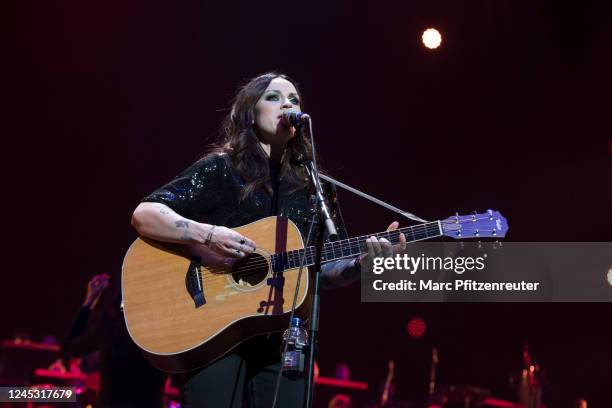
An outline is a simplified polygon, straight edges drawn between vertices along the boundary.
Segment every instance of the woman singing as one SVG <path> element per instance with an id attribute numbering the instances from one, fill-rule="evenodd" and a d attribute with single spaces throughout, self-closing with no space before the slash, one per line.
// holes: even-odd
<path id="1" fill-rule="evenodd" d="M 257 243 L 231 229 L 273 215 L 285 215 L 297 225 L 304 239 L 307 235 L 310 210 L 310 190 L 307 175 L 297 160 L 299 147 L 295 135 L 301 131 L 287 125 L 282 119 L 283 112 L 289 109 L 301 110 L 301 99 L 296 84 L 285 75 L 267 73 L 251 80 L 238 91 L 230 113 L 225 119 L 222 127 L 224 139 L 221 144 L 170 182 L 146 197 L 134 211 L 132 223 L 141 236 L 168 242 L 199 244 L 207 246 L 221 256 L 235 260 L 251 254 L 257 247 Z M 271 406 L 276 376 L 280 367 L 281 338 L 279 333 L 260 336 L 247 340 L 219 359 L 205 367 L 182 375 L 180 379 L 184 407 L 242 407 L 244 402 L 250 407 Z M 370 237 L 368 241 L 368 254 L 358 258 L 337 260 L 323 265 L 321 279 L 323 287 L 336 287 L 345 285 L 359 278 L 359 268 L 375 256 L 391 256 L 393 249 L 387 240 Z M 301 405 L 304 392 L 304 380 L 282 380 L 277 407 L 295 407 Z M 347 235 L 333 188 L 324 183 L 327 202 L 335 222 L 340 239 L 346 239 Z M 308 157 L 309 148 L 308 141 L 303 137 L 303 153 Z M 398 225 L 396 221 L 389 226 L 389 230 L 397 229 Z M 400 237 L 401 245 L 406 245 L 403 233 Z"/>

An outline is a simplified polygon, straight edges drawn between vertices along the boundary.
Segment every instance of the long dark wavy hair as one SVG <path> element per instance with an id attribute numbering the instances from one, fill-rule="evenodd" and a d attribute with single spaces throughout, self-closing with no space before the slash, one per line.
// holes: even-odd
<path id="1" fill-rule="evenodd" d="M 239 89 L 233 100 L 231 111 L 224 119 L 221 129 L 221 140 L 214 149 L 214 153 L 224 153 L 245 182 L 246 186 L 240 194 L 240 202 L 249 197 L 257 188 L 262 187 L 272 195 L 272 187 L 269 166 L 269 157 L 261 147 L 255 126 L 255 106 L 273 79 L 280 77 L 289 81 L 293 84 L 300 95 L 297 83 L 285 75 L 274 72 L 269 72 L 251 79 Z M 307 184 L 305 172 L 299 163 L 301 159 L 310 157 L 310 142 L 305 138 L 301 138 L 301 129 L 296 129 L 295 137 L 289 140 L 281 161 L 280 177 L 294 185 L 296 190 Z M 298 136 L 303 141 L 299 145 L 296 141 Z M 300 104 L 303 109 L 303 102 L 300 96 Z"/>

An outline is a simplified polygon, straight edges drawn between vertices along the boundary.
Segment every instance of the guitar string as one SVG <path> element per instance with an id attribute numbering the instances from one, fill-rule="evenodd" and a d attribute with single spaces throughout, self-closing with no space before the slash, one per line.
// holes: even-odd
<path id="1" fill-rule="evenodd" d="M 232 277 L 237 273 L 237 271 L 220 274 L 214 274 L 208 277 L 198 270 L 197 275 L 203 286 L 209 289 L 217 289 L 221 286 L 230 287 L 239 284 L 241 283 Z M 241 273 L 239 278 L 246 278 L 257 275 L 262 275 L 263 279 L 259 280 L 255 285 L 261 283 L 264 279 L 268 279 L 268 277 L 270 270 L 269 266 L 271 261 L 264 260 L 261 265 L 266 267 L 265 272 L 251 272 L 254 270 L 259 270 L 259 268 L 250 268 L 248 273 Z M 280 273 L 293 269 L 298 269 L 298 266 L 283 269 Z M 307 267 L 315 263 L 307 260 L 305 265 Z M 274 274 L 278 274 L 280 272 L 273 272 Z M 233 282 L 229 280 L 233 278 Z"/>
<path id="2" fill-rule="evenodd" d="M 240 266 L 236 271 L 225 272 L 230 266 L 215 266 L 206 268 L 212 276 L 202 278 L 203 283 L 209 283 L 213 280 L 221 278 L 230 275 L 239 274 L 244 277 L 252 275 L 261 274 L 260 270 L 264 267 L 268 269 L 269 265 L 275 262 L 269 257 L 260 256 Z M 335 259 L 357 255 L 357 253 L 351 253 L 344 255 L 345 250 L 351 251 L 359 251 L 360 254 L 368 252 L 359 245 L 366 244 L 364 241 L 350 242 L 352 240 L 356 240 L 360 237 L 358 237 L 347 240 L 341 244 L 339 248 L 332 248 L 329 244 L 325 251 L 326 255 L 330 255 Z M 401 231 L 395 230 L 380 234 L 386 234 L 390 239 L 392 244 L 397 244 Z M 314 247 L 311 247 L 287 252 L 306 251 L 307 261 L 309 265 L 314 263 L 308 259 L 313 258 L 315 250 Z M 291 267 L 286 264 L 281 265 L 290 269 L 296 268 L 299 266 Z M 335 254 L 337 251 L 341 251 L 341 256 L 336 258 Z M 466 232 L 474 231 L 470 228 L 461 229 Z M 245 272 L 258 271 L 251 274 Z M 427 228 L 432 229 L 433 225 L 431 225 Z M 428 235 L 422 238 L 429 238 Z M 217 273 L 222 271 L 224 273 Z M 452 224 L 456 224 L 454 221 Z M 202 276 L 200 272 L 199 276 Z"/>
<path id="3" fill-rule="evenodd" d="M 264 273 L 260 270 L 265 267 L 265 274 L 267 275 L 269 267 L 273 262 L 269 257 L 260 256 L 257 260 L 241 266 L 237 269 L 233 271 L 225 272 L 229 267 L 208 267 L 207 269 L 212 276 L 207 277 L 200 272 L 198 275 L 201 279 L 203 283 L 207 283 L 207 286 L 215 281 L 238 273 L 241 278 Z M 359 242 L 355 243 L 351 243 L 350 250 L 352 251 L 356 249 L 361 253 L 367 252 L 360 247 L 359 246 Z M 314 256 L 312 248 L 308 250 L 307 258 L 308 257 L 306 266 L 314 264 L 310 259 Z M 349 257 L 357 254 L 353 253 L 345 255 L 336 258 L 335 255 L 336 250 L 334 250 L 333 255 L 334 259 Z M 298 268 L 298 265 L 294 266 L 289 266 L 289 264 L 283 264 L 284 270 Z M 396 244 L 399 240 L 396 241 L 393 237 L 391 244 Z M 215 273 L 215 271 L 222 271 L 225 273 Z M 399 236 L 399 232 L 393 235 Z M 348 246 L 343 246 L 345 250 Z M 356 244 L 358 248 L 354 248 Z M 329 249 L 327 252 L 329 255 Z"/>
<path id="4" fill-rule="evenodd" d="M 343 255 L 345 251 L 359 251 L 359 254 L 368 252 L 360 246 L 367 243 L 359 238 L 368 238 L 372 236 L 387 235 L 393 245 L 399 242 L 399 234 L 409 230 L 412 232 L 412 238 L 416 238 L 417 234 L 426 233 L 430 233 L 432 229 L 439 231 L 437 227 L 438 222 L 434 221 L 426 224 L 401 228 L 396 230 L 350 238 L 342 241 L 336 248 L 337 244 L 331 243 L 326 244 L 325 253 L 330 254 L 336 259 L 357 255 L 357 253 L 349 253 L 349 255 Z M 269 267 L 274 261 L 269 257 L 260 256 L 240 266 L 238 270 L 226 272 L 229 266 L 213 266 L 207 268 L 211 276 L 202 275 L 202 271 L 198 271 L 198 276 L 203 284 L 206 283 L 208 287 L 213 282 L 218 280 L 225 281 L 227 276 L 238 274 L 243 277 L 247 277 L 253 275 L 262 274 L 261 270 L 264 266 L 267 274 Z M 314 257 L 315 247 L 309 247 L 286 252 L 288 253 L 295 252 L 305 252 L 307 265 L 314 263 L 308 259 Z M 459 224 L 464 224 L 468 227 L 462 227 L 462 231 L 467 232 L 473 231 L 470 224 L 477 220 L 485 219 L 491 217 L 487 216 L 482 218 L 459 219 Z M 445 225 L 458 225 L 457 220 L 445 220 L 439 222 Z M 338 250 L 343 256 L 335 258 L 335 254 Z M 289 269 L 299 268 L 299 264 L 294 267 L 289 267 Z M 297 263 L 297 258 L 295 253 L 293 258 Z M 289 266 L 283 263 L 284 268 Z M 418 239 L 429 238 L 427 236 Z"/>
<path id="5" fill-rule="evenodd" d="M 207 268 L 209 272 L 212 276 L 204 277 L 204 283 L 209 282 L 221 275 L 225 276 L 230 275 L 238 275 L 241 277 L 247 277 L 254 274 L 262 273 L 261 269 L 265 267 L 267 273 L 269 266 L 274 265 L 275 261 L 269 257 L 258 256 L 252 261 L 239 266 L 234 270 L 230 270 L 226 273 L 220 274 L 214 273 L 220 271 L 225 272 L 229 267 L 212 267 Z M 310 246 L 308 249 L 297 250 L 284 259 L 278 259 L 279 262 L 283 262 L 282 267 L 285 269 L 293 269 L 299 267 L 299 259 L 305 254 L 305 266 L 312 265 L 316 250 Z M 336 258 L 335 253 L 341 250 L 337 247 L 333 251 L 329 248 L 325 250 L 325 254 L 336 259 L 344 257 L 349 257 L 359 254 L 366 252 L 365 246 L 365 242 L 354 242 L 354 243 L 343 245 L 342 256 Z M 399 238 L 399 233 L 393 238 L 389 234 L 389 238 L 393 241 L 397 241 L 395 238 Z M 289 260 L 294 265 L 290 266 Z M 348 251 L 351 251 L 347 254 L 344 254 Z"/>
<path id="6" fill-rule="evenodd" d="M 233 272 L 218 274 L 211 273 L 209 268 L 209 273 L 213 275 L 208 277 L 198 270 L 197 275 L 203 286 L 205 283 L 207 288 L 218 288 L 220 283 L 226 287 L 230 283 L 228 280 L 230 276 L 235 274 L 238 272 Z M 265 266 L 265 275 L 261 272 L 240 273 L 240 277 L 244 277 L 253 276 L 259 274 L 267 277 L 269 273 L 269 266 L 271 262 L 267 256 L 261 263 L 261 267 Z M 303 248 L 302 250 L 309 249 L 310 254 L 307 254 L 307 257 L 315 256 L 313 255 L 314 248 L 310 247 L 308 248 Z M 306 264 L 303 266 L 308 266 L 314 263 L 310 261 L 306 258 Z M 399 237 L 398 229 L 393 231 L 389 231 L 389 233 L 393 233 Z M 297 269 L 299 265 L 294 267 L 283 269 L 283 272 L 289 269 Z M 247 271 L 259 270 L 261 268 L 249 268 Z M 239 283 L 234 280 L 234 284 L 239 284 Z M 357 245 L 360 243 L 352 243 Z M 226 268 L 218 268 L 222 270 Z M 264 280 L 263 279 L 259 282 L 257 284 Z"/>
<path id="7" fill-rule="evenodd" d="M 223 266 L 209 266 L 207 268 L 211 276 L 202 275 L 200 271 L 198 274 L 202 283 L 209 283 L 215 280 L 223 280 L 228 275 L 239 273 L 244 277 L 261 273 L 260 270 L 265 267 L 267 271 L 270 264 L 274 262 L 270 256 L 259 256 L 252 260 L 246 262 L 236 271 L 231 271 L 231 265 Z M 343 243 L 333 248 L 329 244 L 326 244 L 325 253 L 334 255 L 338 251 L 358 251 L 362 254 L 361 245 L 366 243 L 361 238 L 373 236 L 371 235 L 356 237 L 341 241 Z M 306 259 L 307 265 L 312 264 L 310 260 L 314 257 L 316 249 L 311 247 L 285 252 L 288 254 L 293 253 L 292 259 L 297 263 L 302 254 L 306 253 Z M 424 226 L 414 226 L 412 236 L 415 237 L 424 233 L 426 234 L 425 239 L 433 230 L 438 231 L 437 222 Z M 379 235 L 385 234 L 392 242 L 399 238 L 399 234 L 409 227 L 405 227 L 400 230 L 395 230 L 376 234 Z M 349 253 L 346 257 L 358 255 Z M 236 259 L 237 263 L 241 259 Z M 248 273 L 255 270 L 257 272 Z M 295 268 L 299 267 L 298 263 Z M 365 247 L 363 252 L 366 252 Z"/>
<path id="8" fill-rule="evenodd" d="M 373 234 L 355 237 L 342 240 L 340 244 L 333 243 L 333 242 L 325 244 L 325 247 L 330 248 L 337 245 L 340 246 L 340 250 L 349 247 L 353 247 L 361 242 L 365 242 L 365 239 L 370 237 L 374 235 L 375 236 L 395 234 L 399 237 L 399 233 L 406 232 L 403 230 L 410 227 L 405 227 L 405 228 Z M 298 250 L 289 251 L 287 252 L 302 251 L 314 251 L 314 247 L 312 245 L 311 247 L 298 249 Z M 429 225 L 425 227 L 419 229 L 430 230 L 435 227 L 437 231 L 437 221 L 434 225 Z M 412 233 L 412 236 L 417 236 L 415 235 L 420 234 L 425 231 L 420 231 L 416 233 Z M 329 249 L 323 249 L 327 252 Z M 356 242 L 350 242 L 352 241 L 358 241 Z"/>
<path id="9" fill-rule="evenodd" d="M 224 273 L 216 273 L 212 272 L 210 267 L 207 268 L 210 276 L 204 275 L 198 270 L 197 275 L 203 285 L 209 288 L 214 288 L 219 286 L 214 283 L 221 283 L 226 286 L 228 283 L 229 276 L 240 273 L 240 278 L 245 278 L 250 276 L 259 275 L 267 276 L 269 272 L 269 267 L 272 262 L 269 257 L 260 257 L 258 262 L 252 262 L 249 266 L 259 264 L 259 267 L 242 268 L 238 271 L 231 271 Z M 304 266 L 308 266 L 314 264 L 310 259 L 314 257 L 315 247 L 309 247 L 307 253 L 306 262 Z M 401 233 L 396 230 L 388 232 L 398 238 L 396 242 L 399 242 L 399 234 Z M 299 264 L 294 267 L 284 268 L 283 271 L 290 269 L 295 269 L 299 268 Z M 359 242 L 355 242 L 352 246 L 354 250 L 356 245 L 359 250 Z M 227 267 L 217 267 L 216 270 L 227 270 Z M 392 238 L 392 244 L 395 239 L 396 238 Z M 261 271 L 264 267 L 265 271 Z M 424 236 L 423 238 L 428 238 Z M 283 265 L 284 267 L 288 265 Z"/>
<path id="10" fill-rule="evenodd" d="M 359 251 L 359 254 L 367 252 L 367 249 L 361 247 L 362 244 L 367 245 L 366 241 L 359 238 L 369 237 L 373 235 L 363 235 L 365 236 L 355 237 L 340 241 L 340 244 L 332 243 L 327 243 L 324 249 L 325 254 L 329 254 L 336 259 L 357 255 L 357 253 L 350 253 L 353 251 Z M 256 257 L 254 261 L 250 261 L 245 264 L 240 265 L 240 270 L 244 271 L 247 266 L 267 265 L 270 262 L 274 262 L 268 257 L 261 256 Z M 417 233 L 412 233 L 410 242 L 426 238 L 430 236 L 421 237 L 417 238 L 417 234 L 420 235 L 424 233 L 428 235 L 432 232 L 435 226 L 436 234 L 438 233 L 437 222 L 435 222 L 436 225 L 429 225 L 420 229 L 426 229 Z M 308 257 L 312 257 L 315 250 L 314 246 L 285 252 L 283 254 L 288 254 L 287 257 L 291 256 L 295 259 L 294 255 L 288 255 L 291 253 L 305 251 Z M 392 240 L 399 238 L 399 234 L 404 232 L 405 228 L 376 234 L 377 235 L 385 235 Z M 213 269 L 222 270 L 226 270 L 228 266 L 208 267 L 209 270 Z M 468 232 L 474 231 L 470 228 L 463 228 L 462 230 Z M 442 221 L 446 224 L 457 224 L 454 222 Z M 488 232 L 488 230 L 477 229 L 481 232 Z M 340 256 L 336 258 L 336 252 L 340 252 Z M 348 255 L 343 254 L 345 251 L 349 251 Z M 236 259 L 237 263 L 242 259 Z"/>
<path id="11" fill-rule="evenodd" d="M 340 248 L 332 248 L 329 246 L 324 250 L 325 254 L 330 255 L 335 259 L 354 256 L 368 251 L 361 246 L 366 244 L 365 240 L 364 241 L 348 242 L 341 244 Z M 275 263 L 270 257 L 259 256 L 252 261 L 242 265 L 235 271 L 222 274 L 224 275 L 240 273 L 242 277 L 249 275 L 244 273 L 256 269 Z M 306 260 L 309 265 L 313 263 L 309 260 L 315 256 L 316 249 L 313 247 L 309 247 L 298 250 L 290 251 L 286 252 L 306 252 Z M 385 233 L 393 245 L 399 242 L 399 234 L 402 233 L 395 230 Z M 206 268 L 214 275 L 207 279 L 214 279 L 215 275 L 213 271 L 218 270 L 224 271 L 228 269 L 229 266 L 215 266 Z M 335 257 L 335 253 L 340 251 L 341 257 Z M 433 226 L 430 226 L 428 234 L 433 232 Z M 299 258 L 292 256 L 293 260 L 297 262 Z M 344 255 L 345 251 L 350 251 L 348 255 Z M 298 263 L 294 268 L 300 267 Z M 353 251 L 360 251 L 354 254 Z M 436 227 L 435 232 L 439 231 Z M 288 266 L 286 263 L 282 266 Z M 422 238 L 427 238 L 427 235 Z M 292 269 L 293 267 L 288 267 Z"/>

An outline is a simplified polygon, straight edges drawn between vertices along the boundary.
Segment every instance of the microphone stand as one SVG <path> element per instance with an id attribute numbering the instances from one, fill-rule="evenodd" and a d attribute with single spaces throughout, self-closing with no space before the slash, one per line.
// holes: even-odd
<path id="1" fill-rule="evenodd" d="M 316 207 L 315 211 L 318 212 L 319 224 L 324 223 L 329 239 L 334 242 L 338 238 L 336 230 L 323 196 L 320 180 L 322 178 L 331 183 L 336 185 L 414 221 L 421 222 L 427 222 L 427 221 L 409 212 L 402 210 L 372 196 L 358 190 L 328 176 L 322 175 L 319 178 L 316 161 L 315 147 L 312 130 L 312 123 L 309 116 L 307 120 L 312 148 L 312 160 L 306 160 L 303 164 L 309 176 L 315 191 L 316 199 Z M 319 305 L 320 298 L 319 293 L 319 281 L 321 269 L 321 261 L 324 237 L 324 232 L 323 228 L 317 228 L 316 251 L 314 268 L 313 287 L 313 293 L 309 329 L 310 345 L 308 349 L 308 361 L 305 408 L 311 408 L 313 403 L 314 381 L 314 365 L 318 335 L 318 330 L 320 310 Z M 313 222 L 315 217 L 310 220 Z"/>
<path id="2" fill-rule="evenodd" d="M 322 178 L 331 183 L 354 193 L 414 221 L 421 222 L 428 222 L 423 219 L 411 213 L 404 211 L 385 202 L 360 191 L 328 176 L 323 175 L 319 176 L 316 158 L 315 142 L 313 137 L 312 122 L 310 116 L 304 115 L 304 121 L 307 125 L 311 143 L 311 160 L 303 160 L 304 155 L 300 154 L 301 164 L 305 169 L 310 179 L 314 192 L 313 196 L 315 203 L 311 211 L 313 215 L 310 222 L 307 245 L 310 241 L 312 229 L 315 219 L 319 218 L 319 225 L 324 224 L 330 241 L 335 241 L 338 237 L 336 229 L 324 199 L 320 179 Z M 314 366 L 318 333 L 320 309 L 320 300 L 319 289 L 322 252 L 324 240 L 324 229 L 319 227 L 317 231 L 311 309 L 309 324 L 309 333 L 310 345 L 308 349 L 308 362 L 306 388 L 306 396 L 303 407 L 312 408 L 313 404 L 314 382 Z M 275 408 L 276 404 L 282 368 L 277 377 L 272 408 Z M 291 313 L 292 318 L 299 285 L 294 298 L 294 303 Z M 300 274 L 304 263 L 304 255 L 300 261 Z M 287 351 L 285 342 L 283 354 Z"/>
<path id="3" fill-rule="evenodd" d="M 314 224 L 318 222 L 315 250 L 313 285 L 311 311 L 308 328 L 310 344 L 307 348 L 308 360 L 307 377 L 305 387 L 306 395 L 302 405 L 307 408 L 311 408 L 313 403 L 314 381 L 314 368 L 320 309 L 320 300 L 319 289 L 322 254 L 325 232 L 331 241 L 338 239 L 338 234 L 325 201 L 317 168 L 314 139 L 313 138 L 312 123 L 310 117 L 306 116 L 303 120 L 302 126 L 307 123 L 312 148 L 311 153 L 312 160 L 304 160 L 305 154 L 300 154 L 300 164 L 306 171 L 309 177 L 313 192 L 312 196 L 313 208 L 312 207 L 307 243 L 309 245 Z M 300 260 L 300 267 L 298 277 L 298 283 L 295 290 L 294 300 L 289 319 L 293 318 L 300 281 L 299 276 L 305 263 L 305 251 Z M 276 383 L 272 405 L 275 408 L 282 374 L 282 363 L 278 374 Z M 287 350 L 287 342 L 283 341 L 283 359 Z M 325 230 L 319 226 L 325 225 Z M 296 124 L 296 130 L 300 125 Z"/>
<path id="4" fill-rule="evenodd" d="M 306 398 L 304 402 L 304 407 L 309 408 L 313 407 L 314 381 L 314 366 L 318 336 L 320 309 L 320 296 L 319 294 L 320 284 L 321 262 L 325 231 L 331 241 L 337 240 L 338 235 L 334 224 L 325 201 L 317 168 L 315 146 L 312 128 L 312 122 L 308 116 L 307 121 L 312 150 L 311 155 L 312 159 L 304 161 L 303 165 L 310 179 L 316 200 L 315 210 L 319 219 L 319 226 L 324 224 L 325 230 L 321 227 L 317 228 L 315 260 L 314 267 L 313 285 L 311 311 L 309 322 L 309 333 L 310 345 L 308 348 L 308 362 L 306 386 Z"/>

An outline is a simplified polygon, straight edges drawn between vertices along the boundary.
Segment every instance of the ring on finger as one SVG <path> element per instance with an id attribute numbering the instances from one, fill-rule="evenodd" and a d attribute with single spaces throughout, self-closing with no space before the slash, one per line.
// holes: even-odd
<path id="1" fill-rule="evenodd" d="M 243 238 L 241 238 L 239 242 L 242 246 L 243 245 L 246 243 L 246 240 Z"/>

